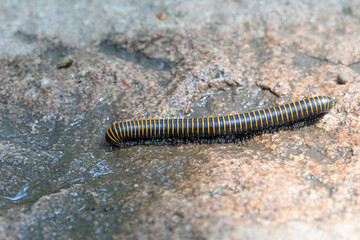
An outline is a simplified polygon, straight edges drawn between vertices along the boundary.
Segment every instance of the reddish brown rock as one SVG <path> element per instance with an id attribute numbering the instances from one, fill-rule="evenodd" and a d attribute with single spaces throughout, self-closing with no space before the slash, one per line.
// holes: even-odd
<path id="1" fill-rule="evenodd" d="M 144 1 L 140 3 L 107 1 L 51 2 L 34 1 L 23 3 L 6 1 L 0 9 L 0 30 L 3 34 L 0 43 L 0 178 L 0 238 L 35 239 L 39 237 L 73 239 L 87 238 L 196 239 L 359 239 L 360 135 L 360 88 L 358 4 L 353 1 L 299 2 L 277 1 L 175 1 Z M 138 146 L 110 151 L 103 139 L 106 128 L 114 121 L 154 118 L 217 116 L 260 109 L 316 95 L 333 96 L 336 100 L 336 106 L 315 125 L 291 131 L 281 131 L 264 135 L 236 144 L 193 144 L 170 146 Z M 72 67 L 57 69 L 57 64 L 65 59 L 73 59 Z M 338 84 L 339 73 L 347 73 L 346 84 Z"/>

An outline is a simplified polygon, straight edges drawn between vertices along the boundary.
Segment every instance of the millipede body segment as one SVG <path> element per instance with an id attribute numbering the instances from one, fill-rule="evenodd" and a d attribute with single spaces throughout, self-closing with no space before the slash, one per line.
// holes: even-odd
<path id="1" fill-rule="evenodd" d="M 187 141 L 198 141 L 202 139 L 214 139 L 218 138 L 233 139 L 240 138 L 245 134 L 270 129 L 302 122 L 316 118 L 327 112 L 334 106 L 334 99 L 324 96 L 317 96 L 291 103 L 265 109 L 258 110 L 246 113 L 224 116 L 204 118 L 170 119 L 161 119 L 139 120 L 120 122 L 114 123 L 107 131 L 105 137 L 106 141 L 111 145 L 116 145 L 121 146 L 127 143 L 144 143 L 154 141 L 170 141 L 177 139 Z"/>

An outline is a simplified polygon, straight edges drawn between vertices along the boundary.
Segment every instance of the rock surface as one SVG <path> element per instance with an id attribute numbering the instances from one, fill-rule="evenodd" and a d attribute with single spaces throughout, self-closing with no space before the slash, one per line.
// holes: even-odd
<path id="1" fill-rule="evenodd" d="M 0 239 L 77 239 L 81 238 L 120 239 L 360 239 L 360 115 L 360 5 L 358 1 L 276 1 L 272 0 L 256 1 L 120 1 L 47 1 L 43 0 L 21 1 L 3 1 L 0 12 L 0 138 Z M 217 116 L 255 110 L 318 95 L 333 96 L 336 100 L 336 107 L 315 125 L 292 131 L 282 131 L 253 138 L 240 144 L 193 144 L 170 146 L 135 146 L 130 148 L 110 150 L 103 139 L 107 127 L 114 121 L 153 118 Z M 73 65 L 59 69 L 57 64 L 72 59 Z M 346 84 L 338 84 L 338 73 L 347 75 Z"/>

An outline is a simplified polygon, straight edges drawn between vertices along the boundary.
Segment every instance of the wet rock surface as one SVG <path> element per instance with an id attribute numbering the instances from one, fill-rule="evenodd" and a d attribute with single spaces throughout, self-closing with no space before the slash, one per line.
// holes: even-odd
<path id="1" fill-rule="evenodd" d="M 286 1 L 124 1 L 55 1 L 34 1 L 5 1 L 0 8 L 0 156 L 0 239 L 76 239 L 80 238 L 117 239 L 183 239 L 187 238 L 210 239 L 228 238 L 233 239 L 359 239 L 360 135 L 360 43 L 360 6 L 357 1 L 290 2 Z M 192 144 L 169 146 L 138 146 L 111 150 L 104 141 L 105 130 L 115 121 L 155 118 L 219 116 L 260 109 L 316 95 L 336 97 L 336 107 L 315 125 L 291 131 L 282 131 L 253 138 L 240 144 Z M 72 66 L 57 68 L 63 60 L 73 60 Z M 339 73 L 346 77 L 346 84 L 339 84 Z"/>

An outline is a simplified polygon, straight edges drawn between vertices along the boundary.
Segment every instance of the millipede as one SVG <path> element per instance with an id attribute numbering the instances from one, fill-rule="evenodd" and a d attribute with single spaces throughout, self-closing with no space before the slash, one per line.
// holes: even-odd
<path id="1" fill-rule="evenodd" d="M 147 144 L 183 142 L 193 142 L 234 141 L 241 140 L 266 132 L 271 132 L 283 129 L 295 128 L 311 124 L 316 121 L 333 107 L 335 101 L 331 98 L 326 96 L 316 96 L 290 103 L 268 108 L 245 113 L 223 116 L 203 118 L 161 119 L 135 120 L 131 121 L 117 122 L 110 126 L 105 135 L 105 139 L 110 145 L 121 146 L 127 146 L 137 144 Z"/>

